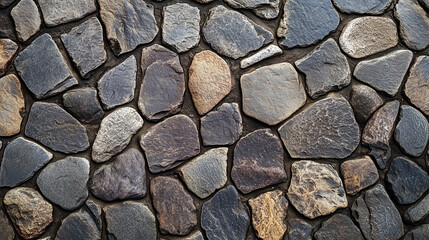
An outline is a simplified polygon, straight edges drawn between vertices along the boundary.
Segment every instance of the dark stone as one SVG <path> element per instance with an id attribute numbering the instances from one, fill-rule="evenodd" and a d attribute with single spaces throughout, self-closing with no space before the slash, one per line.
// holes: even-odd
<path id="1" fill-rule="evenodd" d="M 0 24 L 0 37 L 4 38 L 8 38 L 14 40 L 16 40 L 15 32 L 13 24 L 11 19 L 8 14 L 0 14 L 0 22 L 3 24 Z"/>
<path id="2" fill-rule="evenodd" d="M 358 0 L 360 1 L 352 0 L 333 0 L 334 5 L 342 12 L 346 13 L 369 14 L 375 14 L 373 15 L 381 14 L 388 9 L 392 2 L 392 0 Z"/>
<path id="3" fill-rule="evenodd" d="M 255 15 L 265 19 L 273 19 L 277 17 L 279 13 L 280 9 L 279 8 L 280 0 L 225 0 L 226 3 L 230 6 L 234 8 L 245 9 L 249 9 L 253 11 Z M 203 0 L 196 0 L 199 1 L 205 1 Z"/>
<path id="4" fill-rule="evenodd" d="M 13 41 L 9 39 L 0 39 L 0 76 L 7 72 L 7 70 L 10 64 L 18 49 L 18 45 Z"/>
<path id="5" fill-rule="evenodd" d="M 408 232 L 403 239 L 404 240 L 427 240 L 429 235 L 429 224 L 426 224 L 419 226 Z"/>
<path id="6" fill-rule="evenodd" d="M 312 234 L 313 228 L 311 225 L 304 221 L 300 219 L 296 218 L 293 218 L 289 220 L 288 225 L 288 231 L 285 236 L 283 240 L 312 240 Z"/>
<path id="7" fill-rule="evenodd" d="M 429 9 L 429 0 L 421 0 L 419 1 L 423 6 L 424 7 L 427 9 Z"/>
<path id="8" fill-rule="evenodd" d="M 405 211 L 403 216 L 405 221 L 415 223 L 420 221 L 424 219 L 429 216 L 429 194 L 428 194 L 419 202 L 413 205 Z"/>
<path id="9" fill-rule="evenodd" d="M 419 56 L 416 60 L 414 64 L 411 68 L 408 78 L 405 84 L 404 91 L 407 97 L 411 103 L 421 110 L 424 114 L 429 115 L 429 103 L 427 100 L 427 96 L 429 96 L 429 56 Z"/>
<path id="10" fill-rule="evenodd" d="M 10 223 L 7 216 L 3 210 L 4 209 L 0 208 L 0 239 L 5 240 L 14 240 L 15 238 L 15 234 L 13 228 Z"/>
<path id="11" fill-rule="evenodd" d="M 38 0 L 39 5 L 41 9 L 45 24 L 50 27 L 78 20 L 91 13 L 96 11 L 96 5 L 94 0 L 68 0 L 66 4 L 62 1 L 52 0 Z"/>
<path id="12" fill-rule="evenodd" d="M 14 21 L 16 33 L 20 41 L 27 41 L 28 39 L 39 31 L 42 23 L 40 14 L 37 6 L 34 0 L 21 0 L 11 11 L 10 13 Z"/>
<path id="13" fill-rule="evenodd" d="M 198 231 L 185 238 L 181 238 L 181 240 L 204 240 L 204 238 L 201 232 Z"/>
<path id="14" fill-rule="evenodd" d="M 97 94 L 97 90 L 89 87 L 85 87 L 87 88 L 74 89 L 67 92 L 63 95 L 63 102 L 64 108 L 80 121 L 84 123 L 99 123 L 104 115 L 104 112 L 98 100 Z"/>
<path id="15" fill-rule="evenodd" d="M 365 123 L 380 106 L 383 105 L 383 100 L 377 93 L 374 89 L 365 85 L 354 85 L 351 90 L 350 95 L 350 103 L 353 108 L 357 121 L 361 123 Z"/>
<path id="16" fill-rule="evenodd" d="M 316 240 L 351 240 L 349 239 L 358 240 L 365 240 L 361 233 L 359 229 L 348 216 L 341 214 L 336 214 L 327 220 L 328 221 L 323 222 L 321 227 L 314 235 Z"/>
<path id="17" fill-rule="evenodd" d="M 376 183 L 379 178 L 378 170 L 373 161 L 369 156 L 365 156 L 357 159 L 348 160 L 342 163 L 340 168 L 344 183 L 346 191 L 349 195 L 354 195 L 363 189 L 368 187 Z"/>
<path id="18" fill-rule="evenodd" d="M 0 8 L 5 8 L 7 7 L 15 1 L 16 0 L 0 0 Z"/>

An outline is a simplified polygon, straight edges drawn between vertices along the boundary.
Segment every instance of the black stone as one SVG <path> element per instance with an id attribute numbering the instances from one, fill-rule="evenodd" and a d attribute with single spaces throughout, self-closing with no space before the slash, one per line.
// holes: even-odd
<path id="1" fill-rule="evenodd" d="M 426 224 L 419 226 L 408 232 L 403 239 L 404 240 L 427 240 L 429 236 L 429 224 Z"/>
<path id="2" fill-rule="evenodd" d="M 283 240 L 312 240 L 312 236 L 313 226 L 312 226 L 306 222 L 300 219 L 294 218 L 292 218 L 288 223 L 288 231 L 285 236 Z"/>
<path id="3" fill-rule="evenodd" d="M 97 94 L 97 90 L 89 87 L 86 88 L 76 89 L 71 90 L 67 92 L 63 95 L 63 102 L 64 108 L 80 121 L 84 123 L 99 123 L 104 115 L 104 112 L 98 100 Z"/>
<path id="4" fill-rule="evenodd" d="M 365 240 L 361 233 L 359 229 L 348 216 L 341 214 L 336 214 L 327 220 L 328 221 L 323 222 L 321 227 L 314 235 L 316 240 L 352 240 L 350 239 L 357 240 Z"/>
<path id="5" fill-rule="evenodd" d="M 358 0 L 360 1 L 352 0 L 333 0 L 334 5 L 342 12 L 346 13 L 369 14 L 381 14 L 388 9 L 392 2 L 392 0 Z"/>

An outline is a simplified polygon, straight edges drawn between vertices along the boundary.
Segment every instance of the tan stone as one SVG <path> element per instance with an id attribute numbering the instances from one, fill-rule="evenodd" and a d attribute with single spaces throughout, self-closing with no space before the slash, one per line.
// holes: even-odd
<path id="1" fill-rule="evenodd" d="M 421 110 L 424 114 L 429 115 L 429 100 L 428 102 L 429 96 L 429 56 L 421 56 L 416 59 L 416 61 L 412 67 L 411 67 L 409 76 L 405 85 L 404 92 L 411 102 L 413 104 Z"/>
<path id="2" fill-rule="evenodd" d="M 363 158 L 355 159 L 346 161 L 341 164 L 341 173 L 343 177 L 345 188 L 347 193 L 353 195 L 357 193 L 363 189 L 372 185 L 378 180 L 379 176 L 377 168 L 374 163 L 372 159 L 368 156 L 364 156 Z"/>
<path id="3" fill-rule="evenodd" d="M 13 41 L 9 39 L 0 39 L 0 76 L 4 74 L 6 72 L 7 68 L 18 49 L 18 45 Z"/>
<path id="4" fill-rule="evenodd" d="M 20 133 L 22 118 L 19 112 L 24 111 L 25 103 L 23 95 L 21 89 L 21 85 L 19 79 L 15 75 L 9 74 L 0 79 L 0 136 L 10 136 Z"/>

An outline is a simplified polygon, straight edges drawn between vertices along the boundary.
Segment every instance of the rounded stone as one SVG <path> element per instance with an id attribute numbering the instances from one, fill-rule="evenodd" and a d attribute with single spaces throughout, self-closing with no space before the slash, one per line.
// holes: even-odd
<path id="1" fill-rule="evenodd" d="M 413 223 L 416 223 L 423 220 L 427 217 L 429 216 L 429 194 L 428 194 L 419 202 L 413 205 L 406 210 L 403 215 L 405 221 Z"/>
<path id="2" fill-rule="evenodd" d="M 21 0 L 11 11 L 10 13 L 14 21 L 15 27 L 19 40 L 24 42 L 28 40 L 32 36 L 40 30 L 41 24 L 41 19 L 38 8 L 34 0 Z"/>
<path id="3" fill-rule="evenodd" d="M 348 14 L 352 13 L 363 14 L 372 14 L 376 15 L 381 14 L 388 9 L 392 2 L 392 0 L 357 0 L 359 1 L 353 0 L 333 0 L 334 5 L 341 11 Z"/>
<path id="4" fill-rule="evenodd" d="M 5 213 L 1 207 L 0 210 L 0 239 L 7 240 L 14 240 L 15 238 L 15 234 L 14 230 L 9 221 L 8 217 Z M 201 240 L 203 240 L 202 238 Z"/>

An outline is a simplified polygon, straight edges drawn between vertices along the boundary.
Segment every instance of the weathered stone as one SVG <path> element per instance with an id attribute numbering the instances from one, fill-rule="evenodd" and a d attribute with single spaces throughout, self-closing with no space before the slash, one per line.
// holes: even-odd
<path id="1" fill-rule="evenodd" d="M 247 212 L 243 204 L 240 200 L 238 193 L 233 186 L 229 186 L 219 191 L 209 200 L 203 204 L 201 218 L 201 226 L 205 231 L 208 239 L 229 239 L 244 240 L 246 237 L 247 230 L 250 224 L 250 220 Z"/>
<path id="2" fill-rule="evenodd" d="M 180 240 L 204 240 L 204 238 L 201 232 L 198 231 L 194 233 L 189 236 L 184 238 L 180 238 Z"/>
<path id="3" fill-rule="evenodd" d="M 405 211 L 403 216 L 406 221 L 414 223 L 418 222 L 424 219 L 428 216 L 429 216 L 429 195 L 426 195 L 421 201 L 413 205 Z"/>
<path id="4" fill-rule="evenodd" d="M 21 115 L 25 110 L 25 101 L 22 93 L 21 86 L 19 79 L 14 75 L 10 74 L 0 78 L 0 136 L 12 136 L 19 133 L 21 129 L 22 116 Z"/>
<path id="5" fill-rule="evenodd" d="M 97 95 L 97 90 L 89 87 L 85 87 L 87 88 L 74 89 L 67 92 L 63 95 L 63 102 L 64 108 L 80 121 L 84 123 L 97 123 L 101 120 L 104 115 L 104 112 L 98 100 Z"/>
<path id="6" fill-rule="evenodd" d="M 193 0 L 195 1 L 202 4 L 206 4 L 211 2 L 215 0 Z M 162 0 L 156 0 L 159 1 L 164 1 Z"/>
<path id="7" fill-rule="evenodd" d="M 280 9 L 279 8 L 280 0 L 224 0 L 228 5 L 234 8 L 245 9 L 250 9 L 258 16 L 265 19 L 272 19 L 276 18 L 279 14 Z"/>
<path id="8" fill-rule="evenodd" d="M 383 99 L 379 96 L 375 90 L 365 85 L 353 85 L 350 94 L 350 103 L 353 108 L 356 118 L 358 122 L 365 123 L 380 106 L 384 103 Z"/>
<path id="9" fill-rule="evenodd" d="M 13 41 L 9 39 L 0 39 L 0 76 L 4 74 L 6 72 L 9 65 L 18 49 L 18 45 Z"/>
<path id="10" fill-rule="evenodd" d="M 333 6 L 331 0 L 310 0 L 306 1 L 296 0 L 289 0 L 284 5 L 284 14 L 280 21 L 277 31 L 277 36 L 284 39 L 281 40 L 280 44 L 288 48 L 291 48 L 299 46 L 309 46 L 324 38 L 338 27 L 340 20 L 339 15 Z M 313 14 L 315 9 L 317 9 L 317 14 Z"/>
<path id="11" fill-rule="evenodd" d="M 14 62 L 17 71 L 28 88 L 35 96 L 38 99 L 40 99 L 52 96 L 64 91 L 73 86 L 79 84 L 73 76 L 64 58 L 51 36 L 46 33 L 37 38 L 26 48 L 19 53 Z"/>
<path id="12" fill-rule="evenodd" d="M 256 50 L 265 45 L 273 41 L 274 37 L 270 31 L 254 22 L 241 13 L 229 9 L 221 5 L 216 6 L 209 10 L 209 18 L 205 23 L 202 30 L 205 39 L 215 51 L 222 55 L 235 59 L 246 56 L 250 52 Z"/>
<path id="13" fill-rule="evenodd" d="M 175 64 L 179 64 L 178 67 L 180 67 L 180 62 L 179 55 L 176 53 L 170 50 L 169 49 L 158 44 L 154 44 L 150 46 L 142 49 L 141 63 L 141 67 L 143 74 L 144 74 L 147 68 L 151 65 L 156 62 L 164 62 L 171 61 L 171 60 L 175 62 Z"/>
<path id="14" fill-rule="evenodd" d="M 369 14 L 375 14 L 373 15 L 381 14 L 388 9 L 392 2 L 392 0 L 357 0 L 359 1 L 353 0 L 333 0 L 334 5 L 342 12 L 346 13 Z"/>
<path id="15" fill-rule="evenodd" d="M 316 240 L 348 240 L 352 239 L 357 240 L 365 240 L 361 233 L 358 227 L 356 227 L 352 220 L 348 216 L 341 214 L 336 214 L 327 220 L 328 221 L 323 222 L 321 227 L 314 235 Z"/>
<path id="16" fill-rule="evenodd" d="M 68 0 L 66 4 L 60 0 L 38 0 L 39 5 L 41 9 L 45 24 L 50 27 L 78 20 L 91 13 L 96 10 L 95 1 L 93 0 Z"/>
<path id="17" fill-rule="evenodd" d="M 353 58 L 362 58 L 391 48 L 397 45 L 398 41 L 398 35 L 395 22 L 392 19 L 384 17 L 361 17 L 352 20 L 344 27 L 340 36 L 339 41 L 342 50 Z"/>
<path id="18" fill-rule="evenodd" d="M 243 69 L 253 65 L 264 60 L 283 53 L 282 49 L 277 46 L 273 44 L 270 45 L 262 49 L 253 55 L 246 58 L 240 61 L 240 67 Z"/>
<path id="19" fill-rule="evenodd" d="M 342 54 L 340 49 L 334 39 L 330 38 L 319 46 L 314 50 L 303 58 L 295 62 L 295 64 L 299 70 L 303 72 L 306 76 L 307 90 L 309 94 L 312 98 L 316 98 L 328 92 L 341 89 L 350 84 L 351 78 L 351 74 L 349 65 L 346 56 Z"/>
<path id="20" fill-rule="evenodd" d="M 293 218 L 289 220 L 288 225 L 288 231 L 286 235 L 285 236 L 284 240 L 312 240 L 312 234 L 313 228 L 311 225 L 301 219 Z"/>
<path id="21" fill-rule="evenodd" d="M 0 8 L 5 8 L 7 7 L 15 1 L 16 0 L 0 0 Z"/>
<path id="22" fill-rule="evenodd" d="M 245 114 L 270 125 L 275 125 L 289 117 L 296 111 L 305 104 L 307 98 L 305 92 L 304 88 L 298 77 L 298 74 L 294 68 L 290 63 L 280 63 L 259 68 L 253 72 L 242 75 L 240 81 L 242 90 L 243 110 Z"/>
<path id="23" fill-rule="evenodd" d="M 379 178 L 378 170 L 373 161 L 369 156 L 363 156 L 365 157 L 346 161 L 341 164 L 341 175 L 343 176 L 345 188 L 348 194 L 354 195 L 363 189 L 368 187 L 376 183 Z"/>
<path id="24" fill-rule="evenodd" d="M 92 148 L 92 158 L 95 162 L 99 163 L 107 161 L 113 156 L 125 149 L 131 140 L 132 136 L 137 133 L 138 130 L 142 128 L 144 121 L 136 110 L 130 107 L 124 107 L 119 109 L 118 109 L 106 116 L 102 121 Z"/>
<path id="25" fill-rule="evenodd" d="M 209 150 L 203 154 L 197 157 L 179 169 L 181 176 L 188 188 L 192 192 L 202 199 L 207 197 L 213 193 L 218 189 L 222 188 L 227 181 L 227 158 L 228 148 L 223 147 Z"/>
<path id="26" fill-rule="evenodd" d="M 345 98 L 339 95 L 329 95 L 329 96 L 310 105 L 304 110 L 289 120 L 278 129 L 283 142 L 291 157 L 296 158 L 310 158 L 314 159 L 325 158 L 329 158 L 340 159 L 345 158 L 351 154 L 358 146 L 360 139 L 360 134 L 359 127 L 354 117 L 353 111 L 350 105 Z"/>
<path id="27" fill-rule="evenodd" d="M 429 115 L 429 103 L 427 100 L 429 97 L 429 56 L 419 56 L 411 69 L 408 78 L 405 84 L 404 92 L 409 99 L 411 103 L 420 109 L 424 114 Z"/>
<path id="28" fill-rule="evenodd" d="M 3 38 L 7 38 L 16 41 L 16 37 L 14 27 L 12 20 L 8 14 L 0 14 L 0 22 L 2 22 L 2 24 L 0 24 L 0 37 Z"/>
<path id="29" fill-rule="evenodd" d="M 429 224 L 426 224 L 419 226 L 408 232 L 403 239 L 404 240 L 426 240 L 429 235 Z"/>
<path id="30" fill-rule="evenodd" d="M 14 240 L 15 238 L 15 234 L 13 228 L 10 223 L 7 216 L 4 212 L 2 208 L 0 208 L 0 239 L 7 240 Z"/>
<path id="31" fill-rule="evenodd" d="M 158 33 L 158 28 L 156 20 L 154 16 L 154 9 L 153 5 L 147 3 L 142 0 L 99 0 L 98 2 L 100 6 L 100 15 L 106 29 L 107 38 L 114 53 L 118 55 L 134 50 L 139 45 L 151 42 Z"/>
<path id="32" fill-rule="evenodd" d="M 386 192 L 382 185 L 379 184 L 374 187 L 366 191 L 356 199 L 351 208 L 353 216 L 359 225 L 365 238 L 369 240 L 378 240 L 382 239 L 391 240 L 397 240 L 403 235 L 404 229 L 400 214 Z"/>
<path id="33" fill-rule="evenodd" d="M 46 228 L 53 222 L 53 210 L 52 205 L 47 202 L 36 190 L 25 187 L 20 187 L 9 190 L 4 197 L 3 201 L 7 212 L 17 231 L 20 236 L 25 239 L 30 239 L 39 236 L 44 233 Z"/>
<path id="34" fill-rule="evenodd" d="M 39 175 L 37 179 L 37 185 L 44 196 L 57 205 L 66 210 L 74 210 L 81 206 L 86 200 L 88 196 L 87 184 L 89 177 L 90 165 L 88 160 L 84 158 L 74 157 L 67 157 L 67 158 L 48 164 Z"/>
<path id="35" fill-rule="evenodd" d="M 41 24 L 41 18 L 37 6 L 33 0 L 21 0 L 11 11 L 10 13 L 14 21 L 16 33 L 20 41 L 26 41 L 32 36 L 40 30 Z"/>

